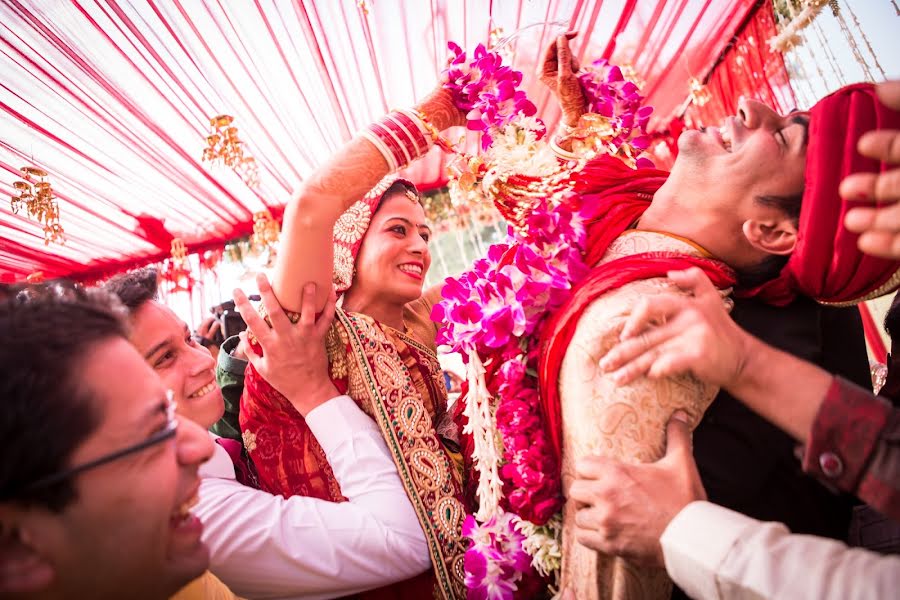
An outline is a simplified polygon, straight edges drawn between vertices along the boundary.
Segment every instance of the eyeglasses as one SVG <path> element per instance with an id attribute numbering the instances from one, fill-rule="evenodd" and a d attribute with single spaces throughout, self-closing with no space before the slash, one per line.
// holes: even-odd
<path id="1" fill-rule="evenodd" d="M 168 390 L 166 396 L 166 416 L 167 422 L 164 428 L 138 443 L 100 457 L 90 461 L 38 479 L 21 487 L 13 493 L 0 493 L 0 498 L 9 498 L 50 486 L 69 479 L 87 471 L 137 453 L 173 438 L 177 434 L 178 422 L 176 415 L 177 402 L 174 401 L 172 391 Z"/>

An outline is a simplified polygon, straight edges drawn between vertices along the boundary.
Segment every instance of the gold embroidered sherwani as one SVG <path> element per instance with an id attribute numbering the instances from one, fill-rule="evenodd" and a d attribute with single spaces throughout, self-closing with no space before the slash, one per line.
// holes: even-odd
<path id="1" fill-rule="evenodd" d="M 580 318 L 574 336 L 562 362 L 559 381 L 563 433 L 562 450 L 562 483 L 565 491 L 574 479 L 576 460 L 594 453 L 631 463 L 656 461 L 664 454 L 666 424 L 674 410 L 683 409 L 688 413 L 691 427 L 695 427 L 718 390 L 690 376 L 653 380 L 642 378 L 626 386 L 616 385 L 609 375 L 599 372 L 598 362 L 616 342 L 626 319 L 639 301 L 646 296 L 679 289 L 662 277 L 628 283 L 594 300 Z M 575 502 L 567 501 L 564 508 L 562 588 L 570 587 L 578 600 L 607 599 L 639 599 L 668 598 L 671 592 L 671 583 L 664 570 L 640 568 L 624 560 L 602 555 L 577 543 L 574 536 Z M 599 264 L 637 253 L 656 251 L 671 251 L 697 256 L 705 256 L 701 250 L 689 243 L 660 233 L 629 230 L 613 242 Z"/>

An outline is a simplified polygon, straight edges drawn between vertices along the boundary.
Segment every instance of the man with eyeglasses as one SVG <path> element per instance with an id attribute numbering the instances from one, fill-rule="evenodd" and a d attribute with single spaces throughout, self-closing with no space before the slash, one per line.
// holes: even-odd
<path id="1" fill-rule="evenodd" d="M 431 567 L 425 538 L 379 429 L 348 396 L 340 396 L 328 377 L 323 340 L 334 312 L 315 318 L 315 285 L 306 286 L 299 323 L 289 322 L 264 275 L 256 281 L 273 327 L 266 326 L 242 293 L 235 295 L 236 303 L 250 330 L 256 333 L 265 355 L 255 358 L 254 366 L 303 415 L 323 449 L 348 502 L 334 503 L 311 497 L 280 497 L 251 487 L 250 466 L 228 452 L 228 440 L 218 439 L 212 459 L 201 470 L 200 500 L 195 510 L 204 523 L 204 540 L 212 553 L 210 570 L 235 593 L 250 598 L 308 599 L 341 597 L 420 575 Z M 157 272 L 151 268 L 115 276 L 104 284 L 104 289 L 118 296 L 130 311 L 131 341 L 145 360 L 175 394 L 180 414 L 208 429 L 222 417 L 226 406 L 214 376 L 215 362 L 207 349 L 198 344 L 185 324 L 167 307 L 156 300 Z"/>
<path id="2" fill-rule="evenodd" d="M 0 436 L 5 444 L 0 467 L 0 596 L 20 598 L 165 599 L 206 570 L 210 555 L 201 540 L 202 524 L 188 511 L 196 501 L 200 482 L 198 468 L 212 455 L 212 444 L 203 429 L 174 415 L 174 405 L 163 383 L 128 341 L 124 312 L 107 293 L 57 283 L 4 290 L 0 297 L 0 364 L 4 365 L 0 390 Z"/>

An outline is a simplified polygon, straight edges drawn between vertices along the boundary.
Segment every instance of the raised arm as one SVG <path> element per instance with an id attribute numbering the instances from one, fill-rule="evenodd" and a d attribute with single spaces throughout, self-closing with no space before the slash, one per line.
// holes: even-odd
<path id="1" fill-rule="evenodd" d="M 285 211 L 280 251 L 277 257 L 273 277 L 273 287 L 280 304 L 288 311 L 299 311 L 303 285 L 307 282 L 315 282 L 317 291 L 316 306 L 319 311 L 325 306 L 332 283 L 333 258 L 332 237 L 333 226 L 343 212 L 373 188 L 390 170 L 388 162 L 374 144 L 358 133 L 322 165 L 306 180 L 288 204 Z M 415 107 L 415 111 L 425 116 L 437 132 L 464 123 L 464 115 L 452 104 L 450 92 L 440 87 Z"/>
<path id="2" fill-rule="evenodd" d="M 667 294 L 644 300 L 632 314 L 622 332 L 622 341 L 610 350 L 598 366 L 622 387 L 645 375 L 650 378 L 663 378 L 686 373 L 724 388 L 754 411 L 806 445 L 803 466 L 805 471 L 859 497 L 886 515 L 900 519 L 900 484 L 896 475 L 900 452 L 896 443 L 900 411 L 870 391 L 833 376 L 815 365 L 769 346 L 742 330 L 730 319 L 709 280 L 696 269 L 669 273 L 670 278 L 691 296 Z"/>
<path id="3" fill-rule="evenodd" d="M 621 386 L 645 375 L 655 379 L 689 372 L 700 379 L 724 388 L 759 414 L 799 440 L 805 442 L 819 408 L 832 382 L 833 376 L 814 365 L 767 345 L 743 330 L 732 320 L 723 306 L 718 293 L 703 273 L 696 269 L 669 273 L 670 279 L 691 295 L 667 294 L 643 300 L 630 317 L 622 333 L 622 341 L 607 354 L 599 365 Z"/>

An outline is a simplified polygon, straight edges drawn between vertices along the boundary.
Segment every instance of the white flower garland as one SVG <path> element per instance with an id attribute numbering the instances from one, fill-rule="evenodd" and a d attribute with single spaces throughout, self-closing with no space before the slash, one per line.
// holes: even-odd
<path id="1" fill-rule="evenodd" d="M 470 349 L 468 353 L 467 378 L 469 387 L 467 401 L 464 414 L 468 420 L 462 431 L 472 435 L 474 448 L 472 454 L 474 466 L 479 475 L 478 480 L 477 495 L 479 499 L 479 508 L 475 516 L 478 521 L 482 523 L 501 512 L 499 505 L 502 494 L 502 482 L 499 475 L 499 464 L 503 454 L 500 447 L 491 405 L 491 397 L 486 388 L 485 369 L 475 349 Z"/>
<path id="2" fill-rule="evenodd" d="M 526 175 L 536 177 L 547 177 L 560 171 L 560 164 L 552 150 L 546 142 L 546 137 L 538 139 L 539 134 L 544 130 L 543 124 L 533 117 L 525 117 L 520 114 L 499 133 L 494 136 L 492 145 L 486 152 L 487 164 L 499 172 Z"/>
<path id="3" fill-rule="evenodd" d="M 544 526 L 537 526 L 531 522 L 515 518 L 515 528 L 527 538 L 523 544 L 524 549 L 532 558 L 532 565 L 541 576 L 553 578 L 552 588 L 558 590 L 562 555 L 560 542 L 562 530 L 562 516 L 558 514 L 552 517 Z"/>

